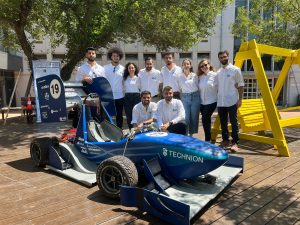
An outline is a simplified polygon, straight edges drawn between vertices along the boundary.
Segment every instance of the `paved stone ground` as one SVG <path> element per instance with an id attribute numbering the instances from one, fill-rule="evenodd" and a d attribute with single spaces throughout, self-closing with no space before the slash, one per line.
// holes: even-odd
<path id="1" fill-rule="evenodd" d="M 98 190 L 98 187 L 88 188 L 51 172 L 42 170 L 34 167 L 29 155 L 29 145 L 33 138 L 43 136 L 55 136 L 71 126 L 71 123 L 26 124 L 24 118 L 9 118 L 6 125 L 0 124 L 0 224 L 115 224 L 130 224 L 134 225 L 155 224 L 165 224 L 155 218 L 131 208 L 121 207 L 118 202 L 106 200 Z M 245 166 L 244 173 L 214 202 L 195 219 L 194 224 L 300 224 L 300 129 L 289 128 L 284 130 L 291 153 L 291 157 L 278 157 L 277 151 L 272 146 L 249 141 L 241 140 L 240 145 L 240 151 L 236 154 L 245 158 Z M 196 137 L 203 139 L 203 130 L 201 126 Z"/>

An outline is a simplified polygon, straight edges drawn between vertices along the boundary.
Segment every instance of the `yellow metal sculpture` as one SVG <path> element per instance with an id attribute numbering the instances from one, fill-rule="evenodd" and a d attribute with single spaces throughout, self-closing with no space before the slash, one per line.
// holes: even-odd
<path id="1" fill-rule="evenodd" d="M 293 126 L 300 126 L 300 117 L 289 118 L 285 119 L 280 118 L 280 114 L 275 104 L 288 74 L 290 67 L 294 64 L 298 64 L 300 67 L 300 50 L 293 50 L 281 48 L 265 45 L 257 44 L 255 40 L 254 40 L 241 44 L 240 48 L 235 57 L 235 65 L 241 68 L 245 60 L 251 60 L 259 89 L 261 93 L 262 98 L 256 99 L 244 99 L 242 105 L 238 111 L 238 116 L 240 127 L 240 138 L 274 145 L 274 146 L 278 151 L 280 156 L 290 156 L 290 154 L 285 137 L 283 132 L 282 127 Z M 285 57 L 285 62 L 279 76 L 273 91 L 270 90 L 266 74 L 261 59 L 261 54 L 265 54 Z M 219 118 L 217 118 L 212 129 L 212 139 L 215 140 L 217 135 L 220 131 L 220 123 Z M 255 132 L 264 131 L 268 130 L 272 131 L 273 137 L 268 137 L 249 132 Z M 288 108 L 283 111 L 289 110 Z M 290 109 L 296 109 L 294 107 Z"/>

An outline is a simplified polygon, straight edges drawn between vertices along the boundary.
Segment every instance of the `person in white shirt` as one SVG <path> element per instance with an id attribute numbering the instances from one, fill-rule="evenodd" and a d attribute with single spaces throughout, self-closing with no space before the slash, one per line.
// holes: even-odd
<path id="1" fill-rule="evenodd" d="M 178 83 L 181 93 L 181 98 L 185 111 L 185 119 L 187 127 L 188 134 L 193 137 L 193 134 L 198 133 L 199 118 L 200 102 L 200 97 L 198 87 L 198 77 L 193 71 L 192 63 L 190 59 L 184 59 L 182 63 L 182 72 L 179 74 L 178 79 Z"/>
<path id="2" fill-rule="evenodd" d="M 127 122 L 128 128 L 131 129 L 132 127 L 131 120 L 132 122 L 132 111 L 134 106 L 140 102 L 140 92 L 137 80 L 138 79 L 137 75 L 138 71 L 138 67 L 134 63 L 128 62 L 125 66 L 123 78 L 125 94 L 124 101 L 124 106 Z"/>
<path id="3" fill-rule="evenodd" d="M 154 121 L 156 122 L 158 127 L 161 131 L 175 133 L 185 135 L 186 133 L 185 115 L 185 111 L 182 103 L 181 100 L 175 99 L 173 97 L 173 93 L 172 88 L 173 87 L 168 86 L 164 87 L 163 92 L 164 99 L 160 100 L 157 104 L 157 109 L 156 113 L 154 117 Z"/>
<path id="4" fill-rule="evenodd" d="M 90 84 L 94 81 L 91 79 L 98 77 L 105 77 L 104 68 L 95 61 L 96 57 L 96 49 L 92 47 L 90 47 L 86 49 L 86 52 L 85 57 L 87 58 L 87 62 L 79 67 L 78 71 L 77 72 L 75 80 L 84 83 L 86 83 Z"/>
<path id="5" fill-rule="evenodd" d="M 233 65 L 229 62 L 229 54 L 227 50 L 218 52 L 219 61 L 221 62 L 222 66 L 217 73 L 218 74 L 217 78 L 218 90 L 217 101 L 218 113 L 220 118 L 222 133 L 222 138 L 223 140 L 221 144 L 222 147 L 227 148 L 229 147 L 228 119 L 228 114 L 232 128 L 232 142 L 231 151 L 236 152 L 238 149 L 238 143 L 239 139 L 238 132 L 239 132 L 237 115 L 237 109 L 241 106 L 242 102 L 243 94 L 244 81 L 241 72 L 240 68 Z"/>
<path id="6" fill-rule="evenodd" d="M 157 109 L 157 105 L 155 102 L 151 102 L 151 92 L 147 91 L 143 91 L 142 93 L 141 91 L 141 102 L 134 106 L 132 114 L 132 119 L 131 124 L 132 122 L 133 127 L 141 128 L 145 125 L 150 124 L 153 122 L 154 115 Z"/>
<path id="7" fill-rule="evenodd" d="M 173 61 L 174 57 L 173 58 L 173 53 L 168 52 L 163 54 L 165 64 L 166 65 L 162 67 L 161 71 L 163 86 L 163 88 L 167 86 L 168 86 L 172 87 L 173 93 L 173 97 L 177 99 L 180 99 L 180 92 L 177 80 L 178 75 L 182 70 L 181 71 L 181 67 L 177 66 Z"/>
<path id="8" fill-rule="evenodd" d="M 138 74 L 138 81 L 141 91 L 150 91 L 152 96 L 151 98 L 153 102 L 157 102 L 159 101 L 161 96 L 160 92 L 161 88 L 160 87 L 162 83 L 162 77 L 160 71 L 154 68 L 154 63 L 152 58 L 151 57 L 147 57 L 146 59 L 145 57 L 145 68 L 140 70 Z"/>
<path id="9" fill-rule="evenodd" d="M 199 86 L 200 96 L 201 100 L 200 111 L 202 115 L 202 123 L 205 135 L 205 141 L 209 142 L 213 142 L 215 140 L 211 140 L 211 119 L 212 115 L 216 108 L 217 104 L 217 87 L 216 83 L 217 75 L 214 71 L 213 67 L 207 59 L 204 59 L 199 62 L 198 67 L 197 74 L 199 78 Z"/>
<path id="10" fill-rule="evenodd" d="M 123 114 L 124 100 L 123 79 L 124 66 L 120 65 L 120 61 L 123 57 L 123 53 L 121 49 L 117 47 L 113 47 L 108 50 L 107 56 L 111 61 L 112 62 L 104 66 L 105 74 L 105 76 L 109 82 L 111 86 L 115 102 L 116 112 L 116 122 L 118 127 L 122 129 L 123 123 L 123 117 L 122 112 Z"/>

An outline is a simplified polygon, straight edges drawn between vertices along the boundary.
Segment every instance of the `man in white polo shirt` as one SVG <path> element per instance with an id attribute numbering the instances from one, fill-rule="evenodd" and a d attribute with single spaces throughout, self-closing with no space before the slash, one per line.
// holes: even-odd
<path id="1" fill-rule="evenodd" d="M 95 60 L 96 58 L 96 49 L 92 47 L 90 47 L 86 49 L 86 52 L 85 57 L 87 58 L 87 62 L 79 67 L 78 71 L 77 72 L 75 80 L 80 82 L 85 83 L 91 84 L 93 80 L 91 79 L 98 77 L 105 77 L 104 68 L 98 64 L 97 63 Z"/>
<path id="2" fill-rule="evenodd" d="M 160 87 L 160 84 L 162 84 L 162 77 L 160 71 L 154 68 L 154 63 L 152 58 L 151 57 L 147 57 L 146 59 L 145 57 L 145 68 L 140 70 L 138 74 L 138 84 L 139 86 L 141 91 L 147 91 L 151 92 L 151 98 L 153 102 L 158 102 L 160 99 L 160 95 L 159 91 Z"/>
<path id="3" fill-rule="evenodd" d="M 167 86 L 168 86 L 172 87 L 173 93 L 173 97 L 177 99 L 180 99 L 180 91 L 179 86 L 177 80 L 178 74 L 182 72 L 182 69 L 173 62 L 174 58 L 174 57 L 173 53 L 168 52 L 163 54 L 164 60 L 164 61 L 166 65 L 162 67 L 161 72 L 162 76 L 163 88 Z"/>
<path id="4" fill-rule="evenodd" d="M 158 129 L 159 127 L 161 131 L 167 131 L 173 133 L 181 134 L 185 135 L 186 133 L 185 115 L 185 111 L 182 103 L 181 100 L 175 99 L 173 97 L 173 92 L 171 86 L 167 86 L 163 88 L 163 93 L 164 99 L 160 100 L 157 104 L 157 110 L 155 115 L 154 118 L 157 123 Z"/>
<path id="5" fill-rule="evenodd" d="M 120 65 L 120 61 L 123 57 L 123 53 L 121 49 L 117 47 L 113 47 L 108 50 L 107 56 L 109 60 L 110 58 L 112 62 L 104 66 L 105 74 L 105 76 L 109 82 L 111 86 L 115 102 L 116 112 L 116 122 L 118 127 L 122 129 L 123 121 L 123 115 L 124 99 L 123 78 L 124 66 Z"/>
<path id="6" fill-rule="evenodd" d="M 144 91 L 142 92 L 141 93 L 141 102 L 135 105 L 133 109 L 131 125 L 132 123 L 133 127 L 136 127 L 141 128 L 145 125 L 150 124 L 153 122 L 153 118 L 157 108 L 157 104 L 155 102 L 151 102 L 151 92 L 149 91 Z"/>
<path id="7" fill-rule="evenodd" d="M 242 102 L 243 94 L 244 81 L 241 72 L 240 68 L 233 65 L 229 62 L 229 54 L 227 50 L 218 52 L 218 58 L 222 65 L 222 67 L 218 70 L 217 75 L 218 95 L 217 99 L 218 113 L 220 118 L 222 133 L 222 140 L 221 147 L 225 148 L 229 147 L 228 119 L 228 115 L 229 117 L 232 128 L 232 143 L 231 150 L 234 152 L 238 150 L 238 144 L 239 138 L 238 134 L 239 132 L 237 114 L 237 109 L 241 106 Z"/>

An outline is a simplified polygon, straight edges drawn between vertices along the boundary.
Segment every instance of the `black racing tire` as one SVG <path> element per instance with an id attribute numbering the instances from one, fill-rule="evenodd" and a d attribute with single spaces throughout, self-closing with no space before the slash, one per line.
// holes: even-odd
<path id="1" fill-rule="evenodd" d="M 44 138 L 37 138 L 32 141 L 30 145 L 30 152 L 31 158 L 34 162 L 34 164 L 38 167 L 45 167 L 45 166 L 48 162 L 48 150 L 51 145 L 52 145 L 52 141 L 51 138 L 46 137 Z"/>
<path id="2" fill-rule="evenodd" d="M 122 156 L 114 156 L 105 160 L 98 166 L 96 174 L 97 182 L 99 188 L 104 195 L 112 199 L 118 199 L 120 192 L 120 186 L 123 185 L 132 186 L 136 186 L 138 182 L 138 173 L 136 168 L 134 164 L 131 160 L 126 157 Z"/>

